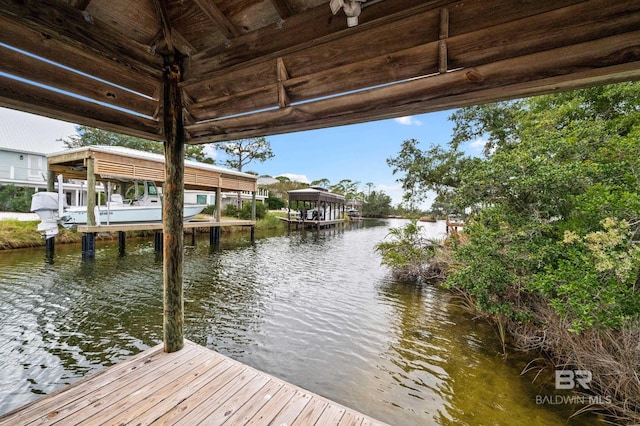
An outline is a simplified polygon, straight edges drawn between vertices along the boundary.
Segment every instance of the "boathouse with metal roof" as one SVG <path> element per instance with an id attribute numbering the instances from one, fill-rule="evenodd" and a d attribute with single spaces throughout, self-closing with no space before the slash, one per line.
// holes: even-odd
<path id="1" fill-rule="evenodd" d="M 295 224 L 297 228 L 300 224 L 304 227 L 315 227 L 318 229 L 344 223 L 345 207 L 345 196 L 329 192 L 327 189 L 320 187 L 310 187 L 301 189 L 288 191 L 289 203 L 287 219 L 288 225 Z"/>

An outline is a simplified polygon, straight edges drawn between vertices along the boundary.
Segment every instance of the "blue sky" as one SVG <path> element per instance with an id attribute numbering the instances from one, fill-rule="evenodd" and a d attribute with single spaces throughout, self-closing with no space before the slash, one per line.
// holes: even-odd
<path id="1" fill-rule="evenodd" d="M 447 119 L 453 111 L 440 112 L 360 124 L 272 136 L 268 136 L 275 157 L 263 163 L 253 163 L 244 168 L 261 174 L 276 176 L 284 175 L 299 181 L 308 182 L 323 178 L 328 178 L 332 184 L 344 179 L 359 181 L 361 189 L 365 192 L 367 182 L 374 182 L 374 190 L 381 190 L 391 196 L 394 204 L 402 201 L 402 189 L 386 163 L 386 159 L 397 155 L 404 140 L 414 138 L 426 149 L 430 144 L 446 144 L 451 138 L 453 123 Z M 11 110 L 0 108 L 0 117 L 3 127 L 10 125 L 19 133 L 29 130 L 29 140 L 38 140 L 39 145 L 49 147 L 48 152 L 64 149 L 57 139 L 65 138 L 75 133 L 74 124 L 49 119 Z M 467 153 L 480 153 L 482 140 L 468 145 Z M 219 163 L 223 161 L 223 154 L 217 150 L 214 155 Z M 55 146 L 60 149 L 50 149 Z"/>
<path id="2" fill-rule="evenodd" d="M 453 111 L 440 112 L 352 125 L 272 136 L 266 138 L 270 143 L 275 157 L 263 163 L 250 163 L 245 169 L 272 176 L 284 175 L 299 181 L 308 182 L 323 178 L 329 179 L 332 184 L 344 179 L 360 182 L 361 189 L 366 191 L 366 182 L 375 183 L 374 189 L 383 191 L 391 196 L 394 204 L 402 202 L 402 189 L 386 163 L 386 159 L 397 155 L 404 140 L 413 138 L 419 141 L 424 149 L 433 144 L 446 144 L 451 138 L 453 123 L 447 119 Z M 224 158 L 220 152 L 217 157 L 218 161 Z"/>

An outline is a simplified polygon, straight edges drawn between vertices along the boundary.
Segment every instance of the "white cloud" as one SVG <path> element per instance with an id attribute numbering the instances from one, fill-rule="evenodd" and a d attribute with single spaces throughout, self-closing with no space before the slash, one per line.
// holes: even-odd
<path id="1" fill-rule="evenodd" d="M 203 150 L 204 151 L 206 155 L 215 160 L 219 158 L 219 151 L 215 148 L 217 144 L 205 144 Z"/>
<path id="2" fill-rule="evenodd" d="M 405 116 L 403 117 L 395 118 L 394 121 L 402 125 L 404 125 L 411 126 L 409 125 L 421 126 L 422 122 L 416 119 L 412 116 Z"/>
<path id="3" fill-rule="evenodd" d="M 292 181 L 304 183 L 310 183 L 310 181 L 306 175 L 300 174 L 287 173 L 283 173 L 275 176 L 276 178 L 281 176 L 289 178 Z"/>
<path id="4" fill-rule="evenodd" d="M 469 147 L 473 150 L 473 154 L 480 154 L 484 152 L 488 143 L 488 141 L 484 140 L 481 138 L 469 143 Z M 492 154 L 495 150 L 495 145 L 489 152 L 489 154 Z"/>
<path id="5" fill-rule="evenodd" d="M 378 191 L 382 191 L 388 195 L 392 198 L 392 204 L 394 206 L 403 202 L 403 190 L 401 184 L 389 185 L 384 184 L 380 184 L 371 189 Z M 427 193 L 426 199 L 417 206 L 418 208 L 423 209 L 429 209 L 434 200 L 436 196 L 435 192 L 429 190 Z M 365 193 L 367 190 L 365 188 Z"/>
<path id="6" fill-rule="evenodd" d="M 487 143 L 488 142 L 482 139 L 477 139 L 469 144 L 472 148 L 480 150 L 484 149 L 484 148 Z"/>

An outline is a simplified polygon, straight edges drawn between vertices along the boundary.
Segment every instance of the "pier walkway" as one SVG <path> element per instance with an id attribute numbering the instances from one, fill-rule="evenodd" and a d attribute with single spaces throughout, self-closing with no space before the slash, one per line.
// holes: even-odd
<path id="1" fill-rule="evenodd" d="M 178 352 L 165 353 L 161 344 L 102 371 L 87 377 L 0 417 L 0 425 L 52 424 L 95 425 L 157 424 L 162 425 L 222 425 L 267 425 L 385 425 L 381 422 L 250 367 L 185 339 L 185 347 Z"/>

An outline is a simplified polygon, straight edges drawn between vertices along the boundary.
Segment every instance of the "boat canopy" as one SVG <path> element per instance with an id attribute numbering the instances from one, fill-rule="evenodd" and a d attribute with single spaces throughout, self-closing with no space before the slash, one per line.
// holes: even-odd
<path id="1" fill-rule="evenodd" d="M 303 189 L 288 191 L 289 201 L 299 201 L 320 202 L 322 201 L 327 202 L 340 203 L 344 203 L 345 197 L 339 194 L 332 193 L 327 191 L 314 188 L 307 188 Z"/>

